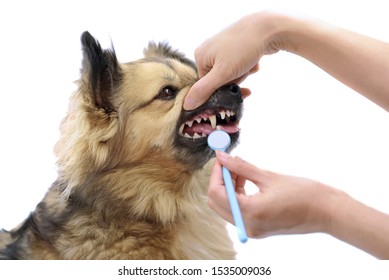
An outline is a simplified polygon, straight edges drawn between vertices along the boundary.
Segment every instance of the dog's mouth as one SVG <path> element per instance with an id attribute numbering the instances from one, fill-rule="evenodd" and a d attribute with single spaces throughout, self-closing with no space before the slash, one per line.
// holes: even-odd
<path id="1" fill-rule="evenodd" d="M 179 126 L 179 136 L 194 141 L 204 139 L 214 130 L 222 130 L 230 134 L 237 133 L 239 130 L 237 113 L 233 110 L 222 108 L 216 108 L 212 109 L 208 109 L 199 113 L 199 114 L 192 116 Z"/>
<path id="2" fill-rule="evenodd" d="M 208 148 L 207 137 L 215 130 L 222 130 L 228 133 L 231 138 L 231 149 L 235 145 L 239 137 L 239 123 L 241 116 L 241 110 L 243 101 L 239 85 L 232 84 L 223 86 L 216 91 L 209 99 L 207 102 L 197 109 L 190 111 L 184 111 L 181 116 L 177 126 L 177 130 L 176 143 L 180 146 L 187 148 L 191 154 L 201 154 L 206 158 L 207 154 L 212 155 L 212 150 Z M 205 150 L 208 152 L 204 154 Z"/>

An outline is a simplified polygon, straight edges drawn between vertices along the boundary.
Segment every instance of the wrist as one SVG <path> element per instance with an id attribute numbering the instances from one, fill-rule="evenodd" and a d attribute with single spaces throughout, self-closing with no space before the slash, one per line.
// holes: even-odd
<path id="1" fill-rule="evenodd" d="M 281 50 L 293 53 L 304 57 L 304 53 L 309 46 L 311 42 L 314 42 L 321 37 L 316 35 L 321 33 L 323 29 L 325 29 L 329 26 L 312 17 L 288 11 L 280 11 L 266 10 L 257 13 L 253 16 L 256 20 L 255 24 L 260 27 L 258 30 L 258 36 L 262 36 L 262 41 L 265 33 L 266 42 L 264 42 L 268 49 L 266 50 L 265 54 L 271 54 Z"/>
<path id="2" fill-rule="evenodd" d="M 338 191 L 332 200 L 331 205 L 328 209 L 328 218 L 324 232 L 329 234 L 334 237 L 369 253 L 381 259 L 389 259 L 389 244 L 388 240 L 389 230 L 389 215 L 374 209 L 356 200 L 344 192 Z"/>
<path id="3" fill-rule="evenodd" d="M 344 204 L 347 199 L 347 194 L 342 191 L 320 183 L 316 183 L 320 185 L 314 188 L 317 190 L 315 196 L 317 198 L 312 200 L 313 216 L 312 218 L 313 222 L 313 232 L 320 232 L 329 234 L 333 236 L 333 230 L 337 227 L 339 208 Z"/>

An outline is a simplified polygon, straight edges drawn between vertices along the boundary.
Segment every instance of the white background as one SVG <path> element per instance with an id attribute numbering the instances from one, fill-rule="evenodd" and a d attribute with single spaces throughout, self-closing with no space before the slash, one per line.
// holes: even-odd
<path id="1" fill-rule="evenodd" d="M 119 60 L 125 62 L 140 58 L 149 40 L 166 40 L 193 59 L 194 49 L 206 39 L 246 14 L 270 7 L 282 7 L 317 17 L 335 24 L 389 42 L 389 19 L 385 1 L 330 1 L 326 0 L 216 1 L 111 1 L 77 1 L 75 5 L 68 1 L 9 1 L 0 3 L 0 132 L 0 228 L 10 229 L 22 221 L 42 198 L 47 189 L 56 177 L 55 159 L 51 150 L 58 138 L 58 126 L 66 111 L 69 96 L 75 88 L 73 81 L 78 79 L 81 60 L 79 35 L 87 29 L 107 48 L 113 40 Z M 389 174 L 388 170 L 389 152 L 389 114 L 377 106 L 346 87 L 312 64 L 287 52 L 262 58 L 260 72 L 246 80 L 242 85 L 252 89 L 253 95 L 246 100 L 244 118 L 241 123 L 241 144 L 233 153 L 265 169 L 319 180 L 345 191 L 359 200 L 381 211 L 389 212 Z M 261 261 L 280 258 L 298 262 L 304 259 L 327 260 L 370 260 L 371 256 L 324 234 L 318 234 L 270 237 L 262 240 L 250 240 L 245 246 L 238 243 L 234 229 L 231 227 L 231 236 L 235 241 L 239 259 Z"/>

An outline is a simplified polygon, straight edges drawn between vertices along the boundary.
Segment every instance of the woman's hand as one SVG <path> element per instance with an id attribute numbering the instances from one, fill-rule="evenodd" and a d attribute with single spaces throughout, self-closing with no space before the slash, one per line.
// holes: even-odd
<path id="1" fill-rule="evenodd" d="M 245 223 L 247 232 L 250 237 L 259 238 L 278 234 L 305 233 L 326 231 L 328 223 L 330 219 L 331 207 L 329 202 L 334 199 L 339 191 L 312 180 L 296 177 L 278 174 L 260 169 L 238 157 L 232 157 L 225 153 L 221 152 L 217 152 L 217 158 L 214 165 L 210 181 L 209 190 L 209 206 L 221 216 L 232 224 L 233 222 L 231 212 L 222 176 L 222 165 L 228 168 L 234 181 L 238 200 Z M 253 182 L 258 188 L 258 192 L 253 195 L 246 195 L 244 188 L 246 180 Z"/>

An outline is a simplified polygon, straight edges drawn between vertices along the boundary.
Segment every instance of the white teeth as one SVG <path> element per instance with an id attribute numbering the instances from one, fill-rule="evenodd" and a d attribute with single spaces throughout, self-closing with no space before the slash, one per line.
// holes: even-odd
<path id="1" fill-rule="evenodd" d="M 194 133 L 193 138 L 193 139 L 197 139 L 202 137 L 198 134 L 198 133 Z"/>
<path id="2" fill-rule="evenodd" d="M 212 115 L 204 117 L 199 117 L 195 119 L 189 120 L 182 124 L 179 129 L 179 135 L 180 135 L 186 138 L 194 140 L 197 139 L 207 137 L 207 135 L 203 132 L 202 131 L 201 135 L 198 133 L 194 133 L 194 135 L 191 135 L 183 132 L 185 127 L 186 126 L 191 127 L 194 126 L 192 125 L 197 123 L 199 124 L 203 122 L 203 121 L 207 122 L 209 120 L 210 123 L 213 130 L 220 130 L 221 126 L 217 124 L 217 119 L 216 114 L 220 115 L 220 118 L 223 120 L 227 118 L 228 117 L 227 121 L 226 119 L 227 124 L 231 121 L 229 118 L 236 115 L 236 113 L 232 111 L 228 110 L 222 110 L 213 115 Z"/>
<path id="3" fill-rule="evenodd" d="M 188 122 L 184 123 L 190 127 L 192 127 L 194 120 L 190 120 L 192 121 L 186 121 Z"/>
<path id="4" fill-rule="evenodd" d="M 215 129 L 216 127 L 216 115 L 213 115 L 209 117 L 209 119 L 211 123 L 212 128 Z"/>
<path id="5" fill-rule="evenodd" d="M 183 135 L 183 132 L 185 124 L 182 124 L 179 129 L 179 134 L 182 135 Z"/>
<path id="6" fill-rule="evenodd" d="M 182 136 L 189 139 L 194 140 L 206 137 L 208 136 L 203 132 L 202 134 L 201 132 L 201 135 L 197 133 L 193 133 L 195 134 L 192 136 L 187 133 L 183 134 L 180 135 Z"/>

